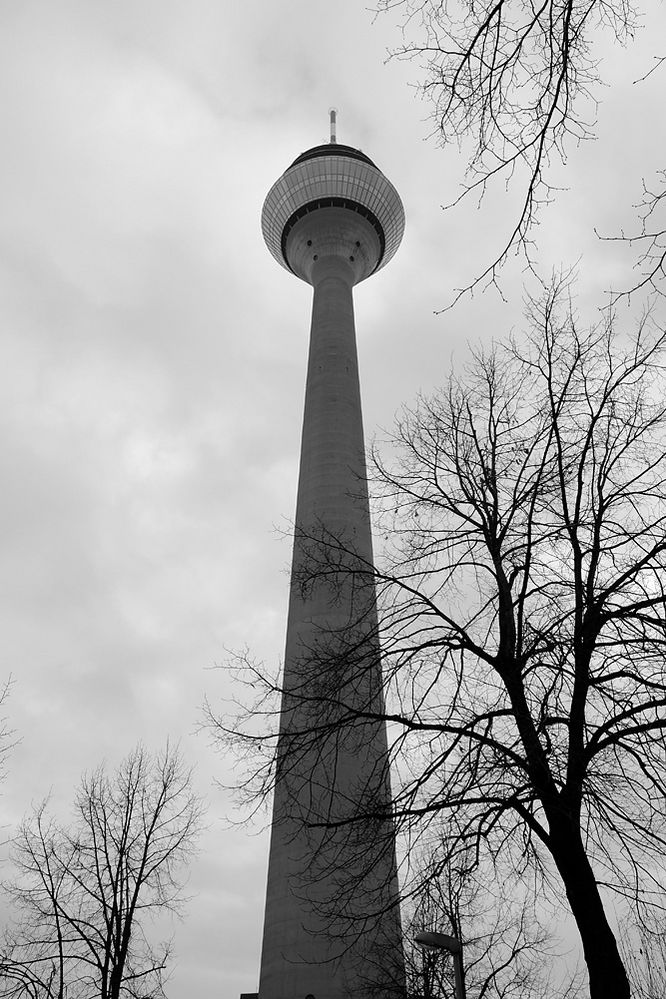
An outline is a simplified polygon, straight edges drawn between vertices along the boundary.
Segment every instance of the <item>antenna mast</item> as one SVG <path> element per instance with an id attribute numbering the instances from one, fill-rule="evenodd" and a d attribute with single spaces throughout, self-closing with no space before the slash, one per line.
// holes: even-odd
<path id="1" fill-rule="evenodd" d="M 333 107 L 329 109 L 330 127 L 330 143 L 337 144 L 336 129 L 337 109 Z"/>

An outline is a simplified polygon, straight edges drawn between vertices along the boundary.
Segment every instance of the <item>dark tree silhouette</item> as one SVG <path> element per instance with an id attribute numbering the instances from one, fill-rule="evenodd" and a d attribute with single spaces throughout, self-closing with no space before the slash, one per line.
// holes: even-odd
<path id="1" fill-rule="evenodd" d="M 666 294 L 663 279 L 666 274 L 666 225 L 664 221 L 664 211 L 666 207 L 666 170 L 659 170 L 655 183 L 649 186 L 643 179 L 643 188 L 640 202 L 634 206 L 638 214 L 638 224 L 635 230 L 614 236 L 602 235 L 603 240 L 624 242 L 639 249 L 634 268 L 637 272 L 636 278 L 628 283 L 626 289 L 612 293 L 612 303 L 616 303 L 618 299 L 644 289 L 662 296 Z"/>
<path id="2" fill-rule="evenodd" d="M 663 803 L 666 792 L 666 411 L 663 357 L 666 334 L 645 318 L 632 333 L 618 332 L 611 314 L 591 329 L 579 330 L 564 282 L 557 282 L 528 308 L 530 335 L 477 355 L 466 371 L 437 395 L 406 411 L 390 443 L 391 462 L 375 459 L 378 535 L 385 543 L 380 565 L 359 568 L 338 539 L 325 533 L 296 540 L 309 550 L 298 586 L 331 586 L 349 571 L 363 584 L 374 578 L 379 594 L 386 709 L 394 792 L 392 815 L 407 857 L 428 837 L 438 839 L 440 861 L 463 872 L 493 863 L 496 877 L 537 878 L 536 889 L 566 903 L 579 930 L 592 999 L 629 999 L 630 987 L 610 919 L 609 898 L 620 896 L 624 904 L 643 906 L 663 897 L 664 855 Z M 378 720 L 331 683 L 337 671 L 365 668 L 355 622 L 348 643 L 336 634 L 333 655 L 323 634 L 303 656 L 301 696 L 308 701 L 310 725 L 290 734 L 289 766 L 350 727 Z M 219 734 L 249 748 L 255 762 L 246 786 L 262 797 L 274 780 L 275 684 L 268 683 L 255 666 L 250 685 L 264 684 L 268 698 L 233 725 L 210 714 Z M 372 789 L 356 789 L 336 827 L 346 826 L 359 848 L 382 827 Z"/>
<path id="3" fill-rule="evenodd" d="M 6 765 L 9 754 L 15 745 L 14 734 L 8 724 L 6 717 L 0 715 L 0 780 L 4 780 L 6 773 Z M 0 685 L 0 708 L 4 709 L 10 694 L 13 681 L 11 677 L 2 685 Z"/>
<path id="4" fill-rule="evenodd" d="M 666 993 L 666 921 L 663 915 L 659 918 L 637 924 L 627 921 L 623 927 L 623 952 L 632 983 L 632 999 L 661 999 Z"/>
<path id="5" fill-rule="evenodd" d="M 567 982 L 555 982 L 549 960 L 555 957 L 543 907 L 528 886 L 511 879 L 498 885 L 492 872 L 456 869 L 449 863 L 440 863 L 435 849 L 420 872 L 420 888 L 403 913 L 405 925 L 405 943 L 408 999 L 455 999 L 453 967 L 450 955 L 421 949 L 414 941 L 415 933 L 424 930 L 451 934 L 462 942 L 465 986 L 468 999 L 506 999 L 513 996 L 527 999 L 572 999 L 577 993 L 575 979 L 570 976 Z"/>
<path id="6" fill-rule="evenodd" d="M 454 205 L 470 195 L 482 197 L 493 182 L 503 182 L 519 190 L 517 208 L 507 235 L 496 254 L 466 287 L 458 290 L 455 301 L 481 283 L 493 282 L 511 250 L 521 250 L 530 264 L 533 258 L 533 235 L 540 208 L 552 199 L 554 190 L 551 180 L 553 160 L 564 162 L 569 148 L 595 134 L 596 102 L 601 92 L 599 41 L 613 39 L 622 47 L 641 27 L 642 12 L 625 0 L 542 0 L 536 4 L 520 0 L 455 0 L 447 4 L 434 0 L 378 0 L 378 11 L 402 12 L 405 41 L 392 56 L 419 60 L 424 75 L 420 88 L 431 106 L 435 134 L 443 144 L 454 142 L 463 146 L 467 160 L 466 180 Z M 639 274 L 632 287 L 647 286 L 659 291 L 666 262 L 666 223 L 658 221 L 665 205 L 662 173 L 654 184 L 644 184 L 638 231 L 621 236 L 640 247 Z M 660 68 L 665 58 L 659 56 L 645 72 L 643 80 Z"/>
<path id="7" fill-rule="evenodd" d="M 76 999 L 95 995 L 103 999 L 162 997 L 163 975 L 169 959 L 170 944 L 153 945 L 147 933 L 147 921 L 166 911 L 176 911 L 182 899 L 182 868 L 192 849 L 201 816 L 201 805 L 191 788 L 191 773 L 169 746 L 154 757 L 141 747 L 135 749 L 112 775 L 103 766 L 83 778 L 76 798 L 75 820 L 66 827 L 49 818 L 47 801 L 23 822 L 13 845 L 14 880 L 6 888 L 12 907 L 13 918 L 0 964 L 0 995 L 44 999 Z"/>

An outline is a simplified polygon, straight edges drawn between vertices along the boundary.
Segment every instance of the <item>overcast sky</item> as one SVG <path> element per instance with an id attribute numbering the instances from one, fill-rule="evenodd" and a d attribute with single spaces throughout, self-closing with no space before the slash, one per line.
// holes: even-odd
<path id="1" fill-rule="evenodd" d="M 472 278 L 505 234 L 511 197 L 500 190 L 481 208 L 440 211 L 458 192 L 464 164 L 458 149 L 437 149 L 424 105 L 408 84 L 419 81 L 419 65 L 386 60 L 387 49 L 400 44 L 399 9 L 377 18 L 355 0 L 234 3 L 229 0 L 24 0 L 0 5 L 0 243 L 2 526 L 3 677 L 15 681 L 5 713 L 20 742 L 11 755 L 1 803 L 8 831 L 48 792 L 65 816 L 81 772 L 105 759 L 113 765 L 141 739 L 152 749 L 178 738 L 209 804 L 209 826 L 191 874 L 192 902 L 178 933 L 170 999 L 233 998 L 257 987 L 267 845 L 265 826 L 229 827 L 237 815 L 233 801 L 213 783 L 228 778 L 229 766 L 195 730 L 205 692 L 214 703 L 227 693 L 224 676 L 210 669 L 246 643 L 273 667 L 282 657 L 290 543 L 280 533 L 293 516 L 311 290 L 275 264 L 262 242 L 259 220 L 264 194 L 300 152 L 327 139 L 328 107 L 338 106 L 338 140 L 365 150 L 394 183 L 404 200 L 408 225 L 402 247 L 388 267 L 356 290 L 357 323 L 367 435 L 389 425 L 400 404 L 442 382 L 468 343 L 486 342 L 520 325 L 521 263 L 511 263 L 505 273 L 506 304 L 490 292 L 438 316 L 456 286 Z M 589 316 L 626 265 L 626 254 L 593 234 L 629 226 L 642 179 L 666 164 L 663 118 L 664 69 L 639 86 L 632 83 L 663 50 L 666 19 L 662 8 L 628 50 L 598 50 L 611 86 L 600 94 L 598 141 L 570 151 L 568 168 L 557 179 L 569 186 L 547 213 L 540 231 L 542 271 L 579 261 L 581 309 Z"/>

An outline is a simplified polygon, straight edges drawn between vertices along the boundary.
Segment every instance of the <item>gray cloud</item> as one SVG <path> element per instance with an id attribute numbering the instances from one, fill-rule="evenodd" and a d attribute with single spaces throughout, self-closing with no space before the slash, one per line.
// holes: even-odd
<path id="1" fill-rule="evenodd" d="M 22 741 L 12 756 L 2 804 L 10 824 L 52 788 L 54 807 L 65 813 L 82 769 L 122 756 L 139 738 L 156 747 L 168 736 L 180 738 L 211 804 L 210 825 L 192 873 L 193 901 L 176 941 L 179 963 L 169 993 L 176 999 L 215 992 L 230 996 L 257 986 L 267 838 L 227 824 L 238 805 L 212 783 L 228 774 L 232 761 L 219 758 L 194 730 L 204 690 L 214 699 L 227 692 L 225 674 L 207 669 L 247 642 L 273 665 L 282 654 L 289 541 L 274 530 L 292 517 L 309 311 L 309 290 L 274 265 L 262 244 L 258 218 L 265 191 L 301 150 L 326 138 L 328 105 L 340 106 L 340 138 L 367 150 L 397 186 L 407 206 L 406 240 L 391 268 L 357 290 L 357 317 L 368 436 L 389 422 L 401 402 L 445 379 L 453 356 L 464 356 L 467 342 L 498 336 L 520 321 L 521 264 L 507 269 L 507 307 L 488 294 L 437 318 L 453 287 L 468 280 L 507 219 L 510 196 L 442 214 L 459 181 L 459 154 L 424 142 L 426 109 L 405 85 L 418 68 L 384 61 L 386 46 L 400 42 L 392 23 L 344 0 L 331 20 L 326 3 L 298 1 L 286 13 L 280 5 L 81 0 L 5 7 L 0 20 L 0 87 L 9 95 L 0 112 L 0 306 L 3 363 L 0 367 L 3 555 L 0 565 L 3 618 L 3 674 L 16 677 L 8 714 Z M 611 246 L 597 243 L 592 226 L 618 228 L 639 191 L 642 165 L 660 165 L 663 144 L 645 133 L 662 112 L 658 80 L 632 89 L 635 66 L 651 52 L 646 38 L 608 70 L 622 85 L 608 92 L 599 117 L 604 140 L 571 153 L 566 179 L 571 188 L 543 219 L 544 266 L 583 258 L 589 310 L 623 263 Z"/>

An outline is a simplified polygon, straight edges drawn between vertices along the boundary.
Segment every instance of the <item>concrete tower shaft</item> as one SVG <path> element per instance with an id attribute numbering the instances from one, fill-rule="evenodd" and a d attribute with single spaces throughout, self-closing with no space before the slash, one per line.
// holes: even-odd
<path id="1" fill-rule="evenodd" d="M 398 247 L 404 226 L 404 212 L 396 191 L 364 154 L 335 143 L 304 152 L 269 192 L 262 215 L 262 226 L 268 247 L 281 264 L 314 287 L 287 631 L 280 732 L 259 990 L 259 999 L 344 999 L 363 996 L 368 987 L 379 986 L 382 999 L 400 993 L 402 970 L 395 853 L 391 823 L 384 819 L 356 834 L 345 822 L 371 801 L 384 813 L 390 804 L 386 734 L 382 723 L 359 720 L 354 713 L 381 714 L 383 705 L 375 591 L 371 576 L 362 573 L 373 561 L 352 287 L 387 262 Z"/>
<path id="2" fill-rule="evenodd" d="M 370 221 L 353 211 L 343 207 L 328 207 L 308 214 L 297 220 L 291 229 L 285 242 L 284 252 L 286 261 L 294 274 L 315 286 L 314 272 L 321 270 L 321 261 L 329 257 L 335 257 L 348 265 L 349 277 L 353 284 L 357 284 L 376 270 L 380 262 L 382 253 L 382 243 L 377 231 Z"/>

